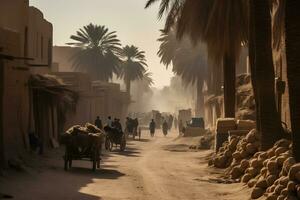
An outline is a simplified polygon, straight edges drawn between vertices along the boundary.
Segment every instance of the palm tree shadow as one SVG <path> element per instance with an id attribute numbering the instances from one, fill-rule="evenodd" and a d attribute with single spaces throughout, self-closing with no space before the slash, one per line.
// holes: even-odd
<path id="1" fill-rule="evenodd" d="M 107 169 L 101 168 L 95 171 L 95 172 L 88 168 L 80 167 L 73 167 L 70 171 L 70 173 L 75 174 L 78 176 L 83 176 L 87 178 L 98 179 L 119 179 L 117 178 L 127 175 L 123 173 L 122 173 L 117 170 L 111 169 Z"/>

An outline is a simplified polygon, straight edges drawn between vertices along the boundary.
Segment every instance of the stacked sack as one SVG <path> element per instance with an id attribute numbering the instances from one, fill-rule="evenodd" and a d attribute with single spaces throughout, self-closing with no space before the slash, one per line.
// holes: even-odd
<path id="1" fill-rule="evenodd" d="M 253 157 L 249 160 L 242 160 L 240 166 L 246 169 L 244 174 L 240 181 L 248 185 L 248 187 L 253 188 L 251 196 L 252 199 L 256 199 L 266 194 L 268 200 L 278 200 L 293 199 L 294 196 L 296 199 L 298 184 L 300 180 L 300 165 L 295 165 L 295 160 L 291 156 L 291 142 L 287 140 L 283 139 L 275 144 L 272 148 L 265 152 L 259 152 L 255 153 Z M 299 181 L 296 175 L 299 170 Z"/>
<path id="2" fill-rule="evenodd" d="M 229 138 L 231 139 L 230 140 L 223 143 L 222 147 L 220 147 L 218 153 L 209 161 L 209 165 L 213 165 L 214 167 L 221 168 L 226 168 L 230 166 L 233 160 L 233 154 L 236 150 L 237 145 L 239 142 L 241 138 L 242 137 L 234 136 Z"/>
<path id="3" fill-rule="evenodd" d="M 231 165 L 229 174 L 232 179 L 236 179 L 240 178 L 243 174 L 248 173 L 254 176 L 257 174 L 257 170 L 259 167 L 255 159 L 251 160 L 252 156 L 254 158 L 258 156 L 259 145 L 260 145 L 258 132 L 254 129 L 253 128 L 246 136 L 241 139 L 237 145 L 236 150 L 233 154 L 233 161 Z"/>

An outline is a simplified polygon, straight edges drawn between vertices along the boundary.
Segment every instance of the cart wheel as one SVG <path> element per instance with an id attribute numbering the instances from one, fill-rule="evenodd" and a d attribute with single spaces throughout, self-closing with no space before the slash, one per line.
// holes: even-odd
<path id="1" fill-rule="evenodd" d="M 110 139 L 108 138 L 106 138 L 105 145 L 106 150 L 112 151 L 112 145 L 113 145 Z"/>
<path id="2" fill-rule="evenodd" d="M 64 162 L 64 170 L 67 171 L 68 170 L 69 158 L 70 160 L 69 155 L 69 150 L 67 146 L 65 150 L 65 155 L 63 156 Z"/>
<path id="3" fill-rule="evenodd" d="M 107 136 L 105 139 L 105 149 L 108 150 L 109 146 L 108 141 L 109 143 L 109 140 Z"/>
<path id="4" fill-rule="evenodd" d="M 97 167 L 99 170 L 100 166 L 100 159 L 98 159 L 97 163 Z"/>
<path id="5" fill-rule="evenodd" d="M 97 160 L 97 168 L 100 168 L 100 164 L 101 158 L 102 152 L 101 154 L 102 150 L 102 146 L 101 144 L 100 149 L 98 149 Z"/>
<path id="6" fill-rule="evenodd" d="M 97 165 L 98 159 L 96 150 L 94 150 L 93 157 L 93 161 L 92 159 L 93 165 L 93 171 L 96 171 L 97 167 Z"/>
<path id="7" fill-rule="evenodd" d="M 120 145 L 120 150 L 123 151 L 125 150 L 126 146 L 126 139 L 127 138 L 123 137 Z"/>
<path id="8" fill-rule="evenodd" d="M 64 170 L 67 171 L 68 169 L 68 159 L 66 155 L 64 157 Z"/>
<path id="9" fill-rule="evenodd" d="M 93 160 L 93 171 L 97 171 L 96 170 L 97 161 L 95 160 Z"/>

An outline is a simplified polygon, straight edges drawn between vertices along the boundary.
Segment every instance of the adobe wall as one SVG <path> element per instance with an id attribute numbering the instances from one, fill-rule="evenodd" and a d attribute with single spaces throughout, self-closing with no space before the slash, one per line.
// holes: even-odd
<path id="1" fill-rule="evenodd" d="M 87 122 L 93 122 L 93 120 L 90 115 L 92 107 L 91 106 L 91 94 L 92 90 L 91 86 L 91 82 L 90 77 L 83 73 L 71 72 L 73 73 L 65 72 L 57 72 L 52 74 L 62 79 L 67 86 L 71 89 L 79 93 L 79 100 L 76 108 L 76 112 L 74 113 L 69 113 L 67 117 L 67 120 L 65 125 L 65 129 L 69 128 L 69 127 L 77 124 L 82 125 L 83 125 Z"/>
<path id="2" fill-rule="evenodd" d="M 28 32 L 28 48 L 28 57 L 33 58 L 34 58 L 34 60 L 29 62 L 29 64 L 36 65 L 42 65 L 40 66 L 47 65 L 50 69 L 52 62 L 52 40 L 53 36 L 52 35 L 53 31 L 52 24 L 45 20 L 42 12 L 36 8 L 34 7 L 29 7 L 29 11 Z"/>
<path id="3" fill-rule="evenodd" d="M 25 29 L 27 25 L 28 21 L 28 17 L 29 1 L 27 0 L 1 0 L 0 5 L 0 27 L 6 29 L 19 33 L 18 37 L 19 39 L 19 49 L 18 56 L 22 56 L 24 55 L 25 47 Z"/>
<path id="4" fill-rule="evenodd" d="M 37 9 L 29 6 L 29 0 L 0 0 L 0 46 L 2 49 L 2 53 L 10 56 L 35 59 L 32 61 L 27 61 L 23 59 L 19 60 L 4 60 L 4 92 L 3 107 L 4 111 L 3 122 L 4 126 L 3 129 L 6 159 L 11 159 L 20 155 L 28 146 L 28 133 L 34 125 L 29 124 L 29 119 L 32 119 L 30 112 L 29 93 L 28 81 L 31 72 L 28 64 L 44 65 L 52 62 L 51 58 L 52 46 L 52 25 L 44 19 L 41 12 Z M 35 38 L 36 34 L 34 33 L 42 33 L 44 42 L 40 39 Z M 33 53 L 37 48 L 40 52 L 34 55 Z M 40 42 L 34 42 L 35 40 Z"/>
<path id="5" fill-rule="evenodd" d="M 53 62 L 59 63 L 59 72 L 71 72 L 75 71 L 73 67 L 72 66 L 72 57 L 77 53 L 79 49 L 77 48 L 65 46 L 54 46 L 53 49 Z"/>
<path id="6" fill-rule="evenodd" d="M 29 91 L 28 84 L 29 72 L 28 68 L 24 67 L 23 62 L 15 60 L 4 60 L 4 85 L 3 108 L 3 122 L 4 144 L 5 155 L 7 159 L 18 157 L 28 146 L 27 136 L 28 132 L 29 104 Z M 20 55 L 20 38 L 18 33 L 0 28 L 0 44 L 4 49 L 4 53 L 10 55 Z"/>

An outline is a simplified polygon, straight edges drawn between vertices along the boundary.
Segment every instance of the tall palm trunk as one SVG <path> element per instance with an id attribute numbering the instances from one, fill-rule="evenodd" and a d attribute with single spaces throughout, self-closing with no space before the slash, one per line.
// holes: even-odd
<path id="1" fill-rule="evenodd" d="M 286 27 L 286 46 L 287 68 L 287 73 L 289 92 L 290 112 L 292 133 L 293 147 L 293 153 L 295 158 L 297 162 L 300 162 L 300 82 L 300 56 L 299 52 L 300 46 L 300 11 L 299 13 L 300 5 L 300 0 L 286 0 L 286 17 L 285 21 Z"/>
<path id="2" fill-rule="evenodd" d="M 204 96 L 202 90 L 203 82 L 200 80 L 198 80 L 197 83 L 196 88 L 197 86 L 197 90 L 196 107 L 196 113 L 195 111 L 196 116 L 201 117 L 205 116 L 204 115 Z"/>
<path id="3" fill-rule="evenodd" d="M 4 66 L 3 59 L 0 58 L 0 93 L 1 91 L 0 98 L 0 170 L 5 167 L 5 158 L 4 145 L 4 141 L 3 124 L 3 106 L 4 88 Z"/>
<path id="4" fill-rule="evenodd" d="M 255 64 L 251 66 L 252 70 L 250 70 L 254 72 L 254 85 L 256 88 L 256 95 L 258 95 L 258 105 L 259 107 L 258 112 L 260 120 L 261 138 L 261 149 L 265 150 L 273 146 L 274 143 L 282 137 L 283 130 L 281 124 L 280 118 L 277 109 L 275 99 L 275 75 L 272 55 L 271 36 L 271 18 L 269 0 L 252 0 L 251 2 L 252 6 L 249 6 L 253 9 L 251 18 L 254 20 L 253 23 L 255 32 L 254 41 L 255 55 L 251 58 L 255 57 L 255 61 L 251 61 L 251 63 L 255 62 Z"/>
<path id="5" fill-rule="evenodd" d="M 229 54 L 226 54 L 223 59 L 224 81 L 224 113 L 226 118 L 235 118 L 235 111 L 236 93 L 236 63 L 234 58 L 235 57 Z"/>
<path id="6" fill-rule="evenodd" d="M 126 80 L 125 84 L 126 86 L 126 91 L 130 96 L 131 90 L 131 81 L 130 80 Z"/>
<path id="7" fill-rule="evenodd" d="M 254 11 L 253 4 L 251 1 L 249 12 L 249 39 L 248 43 L 249 53 L 249 62 L 251 74 L 251 78 L 252 86 L 254 94 L 255 103 L 256 107 L 256 126 L 258 131 L 261 132 L 260 116 L 259 105 L 259 95 L 257 83 L 257 78 L 255 64 L 255 29 L 254 16 L 255 12 Z"/>

